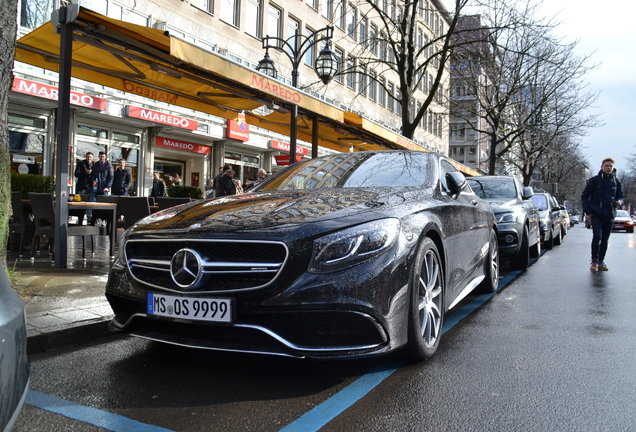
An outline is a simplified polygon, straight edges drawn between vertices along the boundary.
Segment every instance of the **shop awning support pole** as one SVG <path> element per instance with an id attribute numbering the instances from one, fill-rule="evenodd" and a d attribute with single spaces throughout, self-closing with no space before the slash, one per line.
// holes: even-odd
<path id="1" fill-rule="evenodd" d="M 318 141 L 319 137 L 318 132 L 319 125 L 318 116 L 314 114 L 312 124 L 312 159 L 318 157 Z"/>
<path id="2" fill-rule="evenodd" d="M 58 100 L 56 135 L 56 198 L 55 203 L 56 211 L 54 249 L 54 263 L 56 268 L 67 268 L 68 193 L 70 130 L 71 117 L 70 100 L 72 53 L 73 31 L 73 23 L 80 9 L 78 5 L 72 5 L 68 7 L 63 7 L 53 13 L 51 19 L 52 24 L 58 26 L 60 37 L 59 95 Z"/>

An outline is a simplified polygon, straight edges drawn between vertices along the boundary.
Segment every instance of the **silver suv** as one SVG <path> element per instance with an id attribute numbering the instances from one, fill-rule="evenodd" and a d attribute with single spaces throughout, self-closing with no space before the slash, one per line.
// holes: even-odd
<path id="1" fill-rule="evenodd" d="M 490 203 L 497 222 L 498 230 L 499 249 L 502 254 L 510 257 L 511 265 L 514 269 L 525 270 L 529 265 L 529 258 L 538 258 L 541 250 L 539 218 L 539 213 L 537 208 L 530 199 L 533 195 L 533 189 L 529 187 L 524 187 L 520 180 L 511 176 L 482 176 L 467 179 L 474 192 L 481 198 Z"/>

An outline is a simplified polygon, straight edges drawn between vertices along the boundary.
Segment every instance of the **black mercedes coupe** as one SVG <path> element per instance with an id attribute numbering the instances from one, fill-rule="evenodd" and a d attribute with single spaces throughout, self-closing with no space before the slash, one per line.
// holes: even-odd
<path id="1" fill-rule="evenodd" d="M 434 153 L 405 151 L 348 152 L 307 160 L 285 168 L 246 193 L 176 206 L 142 219 L 123 234 L 119 253 L 111 268 L 106 293 L 115 315 L 109 328 L 143 338 L 183 346 L 206 349 L 325 359 L 380 355 L 403 347 L 410 358 L 420 360 L 432 356 L 438 348 L 445 314 L 474 289 L 495 292 L 498 284 L 499 262 L 497 228 L 490 206 L 475 195 L 463 176 L 449 160 Z"/>

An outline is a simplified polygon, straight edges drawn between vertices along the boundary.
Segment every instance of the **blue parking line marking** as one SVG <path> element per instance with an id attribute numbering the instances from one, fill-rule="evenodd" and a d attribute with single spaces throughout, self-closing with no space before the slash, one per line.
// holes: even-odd
<path id="1" fill-rule="evenodd" d="M 280 430 L 280 432 L 313 432 L 317 431 L 359 400 L 380 383 L 401 367 L 404 363 L 397 363 L 392 366 L 382 365 L 375 368 L 365 375 L 361 377 L 339 392 Z M 480 295 L 461 309 L 453 313 L 445 322 L 442 333 L 445 333 L 491 298 L 495 293 Z M 513 271 L 506 277 L 500 280 L 497 288 L 498 292 L 520 274 L 522 271 Z"/>
<path id="2" fill-rule="evenodd" d="M 67 401 L 62 399 L 31 390 L 27 393 L 26 404 L 70 418 L 115 432 L 173 432 L 171 430 L 143 423 L 101 410 Z"/>

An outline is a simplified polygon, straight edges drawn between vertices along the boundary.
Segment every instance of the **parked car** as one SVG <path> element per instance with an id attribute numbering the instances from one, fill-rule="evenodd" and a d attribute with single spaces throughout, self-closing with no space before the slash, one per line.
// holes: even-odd
<path id="1" fill-rule="evenodd" d="M 110 327 L 142 338 L 197 348 L 315 358 L 344 358 L 380 355 L 405 346 L 412 358 L 423 359 L 433 355 L 439 344 L 445 313 L 476 287 L 491 293 L 498 288 L 498 255 L 496 223 L 489 205 L 474 194 L 461 173 L 446 159 L 433 153 L 402 151 L 340 153 L 304 161 L 285 168 L 245 194 L 222 197 L 160 211 L 140 221 L 123 234 L 119 253 L 111 268 L 105 293 L 115 314 Z"/>
<path id="2" fill-rule="evenodd" d="M 539 257 L 541 248 L 539 218 L 539 211 L 530 199 L 534 190 L 530 187 L 524 187 L 521 181 L 511 176 L 484 176 L 468 178 L 468 182 L 476 194 L 481 198 L 490 203 L 498 226 L 498 240 L 500 254 L 510 256 L 512 268 L 524 270 L 529 266 L 529 257 Z"/>
<path id="3" fill-rule="evenodd" d="M 625 230 L 626 232 L 633 233 L 634 231 L 634 222 L 630 216 L 628 211 L 624 210 L 617 210 L 616 215 L 613 222 L 612 230 Z"/>
<path id="4" fill-rule="evenodd" d="M 10 431 L 18 417 L 27 395 L 29 379 L 29 365 L 27 357 L 27 347 L 26 316 L 23 302 L 11 286 L 10 282 L 6 276 L 4 265 L 0 259 L 0 431 Z"/>
<path id="5" fill-rule="evenodd" d="M 566 235 L 570 226 L 571 226 L 571 221 L 570 216 L 567 211 L 565 206 L 561 205 L 559 207 L 561 211 L 562 225 L 562 231 L 563 235 Z"/>
<path id="6" fill-rule="evenodd" d="M 572 226 L 580 223 L 580 216 L 578 215 L 570 215 L 570 219 Z"/>
<path id="7" fill-rule="evenodd" d="M 540 227 L 542 244 L 547 250 L 552 249 L 554 245 L 560 245 L 563 239 L 561 210 L 555 198 L 549 193 L 543 192 L 534 194 L 531 199 L 539 210 L 540 214 Z"/>

